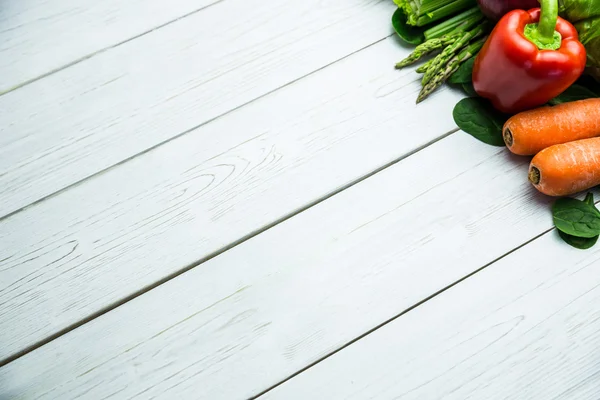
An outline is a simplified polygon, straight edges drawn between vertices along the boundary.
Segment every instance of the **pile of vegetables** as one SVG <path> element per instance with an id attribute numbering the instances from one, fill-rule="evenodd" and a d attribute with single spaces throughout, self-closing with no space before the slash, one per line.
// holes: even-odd
<path id="1" fill-rule="evenodd" d="M 422 74 L 418 104 L 446 82 L 463 90 L 468 96 L 460 101 L 453 110 L 454 120 L 463 131 L 490 145 L 503 146 L 516 155 L 532 157 L 526 178 L 540 193 L 557 198 L 552 208 L 554 224 L 563 240 L 575 248 L 586 249 L 592 247 L 600 235 L 600 211 L 596 208 L 591 192 L 582 200 L 570 197 L 600 185 L 600 0 L 393 0 L 399 6 L 392 18 L 392 23 L 400 38 L 416 47 L 410 55 L 395 65 L 398 69 L 421 63 L 415 71 Z"/>

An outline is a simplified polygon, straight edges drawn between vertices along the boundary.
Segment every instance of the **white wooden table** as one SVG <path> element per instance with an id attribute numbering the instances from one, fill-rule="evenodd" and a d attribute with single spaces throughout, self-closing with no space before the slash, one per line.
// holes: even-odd
<path id="1" fill-rule="evenodd" d="M 395 7 L 391 0 L 102 0 L 3 0 L 0 11 L 0 399 L 397 399 L 600 399 L 600 246 L 584 252 L 567 247 L 553 230 L 549 208 L 552 200 L 537 193 L 526 180 L 528 159 L 510 156 L 505 149 L 485 145 L 456 129 L 450 111 L 463 94 L 445 87 L 417 106 L 414 102 L 420 87 L 415 69 L 395 70 L 392 65 L 411 51 L 394 36 L 389 19 Z"/>

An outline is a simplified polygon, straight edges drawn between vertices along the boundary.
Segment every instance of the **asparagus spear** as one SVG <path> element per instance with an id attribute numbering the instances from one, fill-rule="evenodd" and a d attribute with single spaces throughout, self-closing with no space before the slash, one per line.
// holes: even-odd
<path id="1" fill-rule="evenodd" d="M 425 73 L 429 67 L 430 67 L 434 60 L 435 59 L 431 59 L 424 64 L 416 69 L 416 72 L 419 73 Z"/>
<path id="2" fill-rule="evenodd" d="M 432 28 L 425 32 L 427 38 L 428 33 L 432 36 L 423 43 L 417 46 L 409 56 L 395 65 L 399 69 L 412 64 L 424 56 L 436 50 L 443 48 L 456 42 L 466 30 L 470 29 L 477 24 L 481 22 L 484 18 L 478 7 L 475 7 L 462 13 L 443 23 Z"/>
<path id="3" fill-rule="evenodd" d="M 439 70 L 427 84 L 422 89 L 417 99 L 417 103 L 421 102 L 448 79 L 459 67 L 463 63 L 475 55 L 482 47 L 487 37 L 484 37 L 472 43 L 465 48 L 457 55 L 451 59 L 443 70 Z"/>
<path id="4" fill-rule="evenodd" d="M 437 73 L 445 68 L 447 62 L 468 43 L 473 39 L 487 32 L 489 25 L 487 22 L 478 26 L 472 30 L 465 33 L 457 40 L 452 44 L 448 46 L 439 54 L 435 57 L 433 62 L 428 68 L 423 77 L 422 82 L 423 86 L 427 85 Z"/>
<path id="5" fill-rule="evenodd" d="M 414 51 L 407 57 L 401 61 L 397 63 L 395 67 L 398 69 L 405 67 L 414 63 L 424 56 L 436 50 L 447 46 L 452 44 L 461 37 L 461 33 L 457 32 L 449 35 L 443 36 L 439 38 L 429 40 L 415 47 Z"/>

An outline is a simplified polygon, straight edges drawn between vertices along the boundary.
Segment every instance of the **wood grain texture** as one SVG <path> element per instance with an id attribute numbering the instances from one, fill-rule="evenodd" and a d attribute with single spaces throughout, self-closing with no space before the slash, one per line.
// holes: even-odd
<path id="1" fill-rule="evenodd" d="M 0 11 L 0 94 L 50 73 L 105 49 L 136 37 L 190 13 L 218 2 L 220 0 L 174 0 L 166 2 L 161 0 L 105 0 L 101 1 L 89 0 L 19 0 L 1 2 Z"/>
<path id="2" fill-rule="evenodd" d="M 388 0 L 361 0 L 339 1 L 307 0 L 290 7 L 288 3 L 275 0 L 227 0 L 31 84 L 0 97 L 0 185 L 3 191 L 0 200 L 0 216 L 8 214 L 74 183 L 203 124 L 233 109 L 350 54 L 391 34 L 390 16 L 395 6 Z M 397 58 L 404 55 L 403 49 L 396 49 Z"/>
<path id="3" fill-rule="evenodd" d="M 0 331 L 0 359 L 7 357 L 160 280 L 269 225 L 388 163 L 411 152 L 454 128 L 451 110 L 462 94 L 445 89 L 418 106 L 414 103 L 420 85 L 415 72 L 393 70 L 394 61 L 408 52 L 397 45 L 395 37 L 376 45 L 164 145 L 0 222 L 0 325 L 11 327 Z"/>
<path id="4" fill-rule="evenodd" d="M 600 398 L 600 274 L 600 246 L 587 251 L 572 249 L 561 240 L 555 230 L 535 241 L 440 295 L 362 339 L 260 398 L 265 400 L 286 399 L 416 399 L 420 400 L 511 399 L 595 400 Z"/>
<path id="5" fill-rule="evenodd" d="M 115 398 L 157 398 L 242 399 L 259 393 L 441 289 L 499 257 L 552 225 L 547 198 L 538 195 L 526 180 L 527 160 L 510 156 L 505 149 L 483 145 L 462 132 L 442 140 L 267 231 L 15 361 L 0 370 L 0 382 L 6 382 L 6 392 L 18 397 L 72 399 L 84 393 L 95 399 L 115 393 Z M 52 364 L 62 365 L 60 370 L 47 367 Z M 373 131 L 370 138 L 382 138 Z M 297 179 L 289 179 L 305 188 Z"/>

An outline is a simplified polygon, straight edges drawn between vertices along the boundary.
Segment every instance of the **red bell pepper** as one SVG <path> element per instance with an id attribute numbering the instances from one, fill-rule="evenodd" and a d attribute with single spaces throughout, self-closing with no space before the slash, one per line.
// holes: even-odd
<path id="1" fill-rule="evenodd" d="M 567 89 L 582 75 L 586 64 L 586 50 L 578 39 L 578 33 L 572 24 L 558 16 L 558 7 L 557 0 L 540 0 L 541 8 L 535 8 L 528 11 L 522 10 L 514 10 L 504 15 L 497 24 L 475 60 L 473 71 L 473 83 L 475 91 L 482 97 L 489 99 L 494 107 L 502 112 L 510 114 L 541 106 Z"/>

